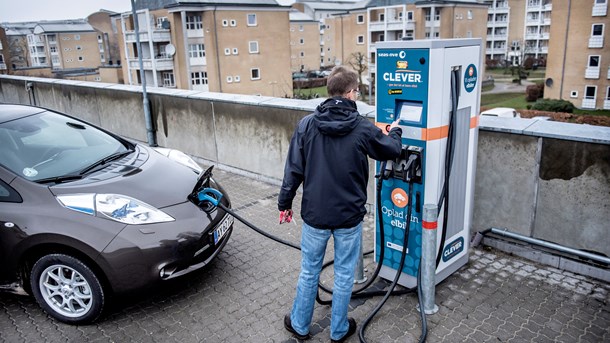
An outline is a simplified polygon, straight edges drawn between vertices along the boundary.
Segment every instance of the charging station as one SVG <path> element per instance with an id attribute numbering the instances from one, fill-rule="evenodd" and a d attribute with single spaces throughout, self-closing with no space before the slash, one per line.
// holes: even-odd
<path id="1" fill-rule="evenodd" d="M 386 132 L 390 124 L 398 118 L 403 132 L 402 137 L 403 151 L 399 158 L 386 164 L 377 163 L 377 175 L 385 175 L 381 184 L 380 198 L 376 199 L 376 208 L 380 209 L 381 215 L 376 215 L 375 258 L 377 263 L 382 263 L 379 275 L 389 280 L 395 279 L 406 241 L 406 254 L 398 283 L 406 287 L 416 287 L 422 249 L 422 216 L 424 204 L 438 204 L 438 229 L 436 233 L 436 245 L 437 253 L 435 283 L 440 282 L 467 263 L 471 221 L 472 217 L 478 134 L 478 120 L 481 82 L 479 75 L 481 60 L 482 39 L 440 39 L 434 40 L 396 41 L 376 43 L 376 125 Z M 382 220 L 384 234 L 381 238 L 380 224 Z M 378 261 L 383 248 L 383 261 Z"/>

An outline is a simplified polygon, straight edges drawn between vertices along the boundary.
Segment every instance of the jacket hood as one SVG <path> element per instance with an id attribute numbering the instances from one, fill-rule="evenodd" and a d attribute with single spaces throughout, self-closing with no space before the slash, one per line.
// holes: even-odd
<path id="1" fill-rule="evenodd" d="M 326 100 L 317 107 L 314 116 L 314 121 L 319 131 L 323 134 L 333 136 L 342 136 L 347 134 L 353 130 L 358 124 L 361 119 L 362 119 L 357 111 L 357 107 L 355 102 L 345 98 L 339 97 L 334 97 Z"/>

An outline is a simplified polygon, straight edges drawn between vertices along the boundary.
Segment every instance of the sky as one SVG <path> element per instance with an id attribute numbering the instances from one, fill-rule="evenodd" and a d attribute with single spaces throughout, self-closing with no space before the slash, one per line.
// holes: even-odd
<path id="1" fill-rule="evenodd" d="M 47 20 L 76 19 L 85 18 L 89 15 L 102 9 L 108 10 L 121 13 L 131 10 L 131 0 L 0 0 L 0 22 L 13 22 L 36 21 Z M 275 0 L 284 5 L 290 4 L 294 1 L 288 0 Z"/>

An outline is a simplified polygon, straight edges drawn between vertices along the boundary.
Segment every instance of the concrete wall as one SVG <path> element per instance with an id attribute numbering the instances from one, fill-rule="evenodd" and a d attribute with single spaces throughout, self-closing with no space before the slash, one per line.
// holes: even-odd
<path id="1" fill-rule="evenodd" d="M 472 232 L 495 227 L 579 249 L 584 249 L 610 255 L 610 128 L 596 126 L 539 121 L 517 118 L 481 118 L 480 125 Z M 281 181 L 286 153 L 292 133 L 299 119 L 312 111 L 321 100 L 299 100 L 152 88 L 148 92 L 159 145 L 178 149 L 193 156 L 232 170 L 249 174 L 277 183 Z M 0 102 L 30 104 L 35 100 L 37 105 L 62 111 L 77 116 L 130 138 L 147 142 L 140 87 L 122 85 L 11 76 L 0 76 Z M 359 111 L 373 118 L 373 108 L 360 103 Z M 371 162 L 371 178 L 369 182 L 369 201 L 373 202 L 373 166 Z M 34 84 L 29 94 L 25 87 L 26 81 Z"/>

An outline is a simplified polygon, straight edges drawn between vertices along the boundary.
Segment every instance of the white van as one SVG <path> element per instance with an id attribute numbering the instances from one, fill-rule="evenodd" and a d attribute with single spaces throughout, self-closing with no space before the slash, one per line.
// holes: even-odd
<path id="1" fill-rule="evenodd" d="M 498 107 L 482 112 L 481 111 L 481 115 L 488 116 L 500 117 L 519 118 L 521 117 L 519 113 L 514 109 L 512 108 Z"/>

